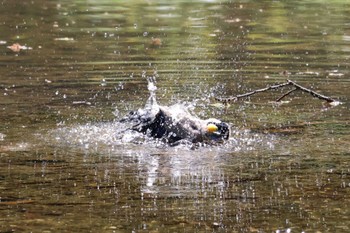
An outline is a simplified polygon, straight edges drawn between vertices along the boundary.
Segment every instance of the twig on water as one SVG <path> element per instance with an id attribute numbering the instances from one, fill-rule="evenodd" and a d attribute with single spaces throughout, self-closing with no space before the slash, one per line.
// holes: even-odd
<path id="1" fill-rule="evenodd" d="M 299 89 L 297 88 L 295 88 L 291 90 L 284 94 L 276 100 L 276 102 L 280 102 L 282 99 L 290 94 L 295 91 Z"/>
<path id="2" fill-rule="evenodd" d="M 215 99 L 221 102 L 225 103 L 233 101 L 237 101 L 239 99 L 251 96 L 255 94 L 281 88 L 287 86 L 294 86 L 295 88 L 289 91 L 277 99 L 276 102 L 278 102 L 293 92 L 298 90 L 311 94 L 312 96 L 317 98 L 323 100 L 327 101 L 329 103 L 336 102 L 336 100 L 330 97 L 321 94 L 304 87 L 290 80 L 287 80 L 287 82 L 279 84 L 268 86 L 264 88 L 260 89 L 254 90 L 250 92 L 238 95 L 225 98 L 219 97 L 215 97 Z"/>

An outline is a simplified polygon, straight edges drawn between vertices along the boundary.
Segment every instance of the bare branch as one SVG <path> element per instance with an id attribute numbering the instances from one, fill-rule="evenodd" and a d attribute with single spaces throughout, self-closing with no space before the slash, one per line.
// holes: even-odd
<path id="1" fill-rule="evenodd" d="M 277 89 L 291 84 L 289 82 L 285 82 L 287 83 L 278 84 L 270 86 L 268 86 L 265 88 L 255 90 L 250 92 L 235 96 L 229 97 L 227 98 L 215 97 L 215 99 L 222 102 L 226 102 L 237 101 L 239 99 L 246 97 L 248 97 L 255 94 L 268 91 L 269 90 Z"/>
<path id="2" fill-rule="evenodd" d="M 284 94 L 276 100 L 276 102 L 280 102 L 282 99 L 290 94 L 295 91 L 299 89 L 297 88 L 295 88 L 291 90 Z"/>
<path id="3" fill-rule="evenodd" d="M 290 80 L 288 80 L 288 84 L 289 83 L 302 91 L 310 94 L 314 97 L 318 98 L 322 100 L 326 100 L 328 102 L 335 102 L 336 100 L 330 97 L 323 95 L 311 90 L 304 87 Z"/>
<path id="4" fill-rule="evenodd" d="M 236 101 L 239 99 L 251 96 L 258 93 L 265 92 L 270 90 L 277 89 L 287 86 L 292 86 L 296 87 L 293 90 L 289 91 L 280 97 L 276 100 L 277 102 L 282 100 L 285 97 L 297 90 L 300 90 L 307 93 L 311 94 L 312 96 L 322 100 L 325 100 L 330 103 L 331 102 L 335 102 L 336 100 L 330 97 L 323 95 L 311 90 L 304 87 L 290 80 L 287 80 L 287 82 L 279 84 L 268 86 L 265 88 L 259 89 L 246 93 L 235 96 L 233 96 L 225 98 L 219 97 L 215 97 L 215 99 L 221 102 L 228 103 L 226 102 Z"/>

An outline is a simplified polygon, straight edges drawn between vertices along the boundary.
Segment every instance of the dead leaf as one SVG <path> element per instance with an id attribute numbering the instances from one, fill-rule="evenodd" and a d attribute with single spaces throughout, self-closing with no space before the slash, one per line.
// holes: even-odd
<path id="1" fill-rule="evenodd" d="M 153 38 L 152 36 L 151 40 L 151 44 L 154 46 L 161 46 L 162 44 L 162 40 L 159 38 Z"/>
<path id="2" fill-rule="evenodd" d="M 33 49 L 31 47 L 23 46 L 18 43 L 14 43 L 13 45 L 9 46 L 6 47 L 10 49 L 14 52 L 20 52 L 20 50 L 29 50 Z"/>

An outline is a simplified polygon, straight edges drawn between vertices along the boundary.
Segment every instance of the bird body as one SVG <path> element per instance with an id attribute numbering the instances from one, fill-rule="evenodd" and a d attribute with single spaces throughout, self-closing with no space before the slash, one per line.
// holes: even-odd
<path id="1" fill-rule="evenodd" d="M 217 119 L 211 118 L 212 119 L 203 120 L 189 113 L 185 107 L 179 104 L 174 105 L 169 107 L 165 106 L 154 105 L 148 108 L 130 112 L 130 113 L 120 121 L 124 122 L 127 121 L 133 123 L 131 129 L 147 135 L 151 137 L 161 139 L 171 144 L 183 140 L 189 141 L 193 143 L 202 142 L 221 142 L 229 138 L 229 125 Z"/>

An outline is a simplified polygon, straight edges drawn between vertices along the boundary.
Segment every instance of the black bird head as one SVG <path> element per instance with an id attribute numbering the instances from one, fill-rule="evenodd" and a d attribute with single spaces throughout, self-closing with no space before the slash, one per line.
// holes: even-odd
<path id="1" fill-rule="evenodd" d="M 228 140 L 229 138 L 230 132 L 229 125 L 226 123 L 216 119 L 209 119 L 207 124 L 206 127 L 206 133 L 209 138 L 213 140 Z"/>

